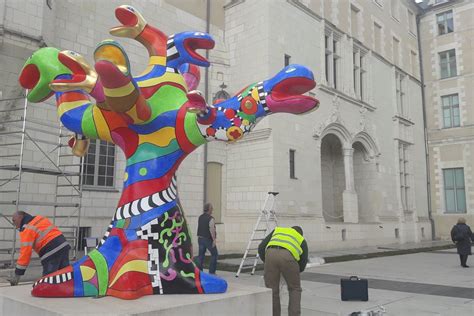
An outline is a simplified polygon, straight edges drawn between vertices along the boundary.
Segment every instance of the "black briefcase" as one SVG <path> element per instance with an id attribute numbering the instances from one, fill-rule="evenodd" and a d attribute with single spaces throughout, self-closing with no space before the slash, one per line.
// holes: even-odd
<path id="1" fill-rule="evenodd" d="M 348 278 L 340 280 L 341 288 L 341 301 L 368 301 L 368 279 L 360 279 L 356 276 L 352 276 Z"/>

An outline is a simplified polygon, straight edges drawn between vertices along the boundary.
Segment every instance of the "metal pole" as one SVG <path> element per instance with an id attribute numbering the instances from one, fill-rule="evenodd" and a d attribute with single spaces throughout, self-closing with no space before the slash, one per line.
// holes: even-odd
<path id="1" fill-rule="evenodd" d="M 428 140 L 428 131 L 427 122 L 425 89 L 423 69 L 423 64 L 421 43 L 420 32 L 420 15 L 416 15 L 417 31 L 417 37 L 418 47 L 419 51 L 420 77 L 422 92 L 422 110 L 423 116 L 424 138 L 425 151 L 426 171 L 427 194 L 428 210 L 428 216 L 431 226 L 431 237 L 433 241 L 436 237 L 435 230 L 435 226 L 432 214 L 431 193 L 431 188 L 430 165 L 429 149 Z"/>
<path id="2" fill-rule="evenodd" d="M 203 163 L 203 171 L 204 175 L 203 186 L 203 207 L 207 200 L 207 182 L 208 184 L 207 173 L 208 147 L 207 142 L 204 144 Z M 210 17 L 211 11 L 210 4 L 210 0 L 206 0 L 206 33 L 210 33 Z M 213 98 L 209 98 L 209 69 L 207 66 L 205 69 L 205 92 L 206 102 Z M 209 60 L 209 50 L 206 50 L 205 57 L 206 55 L 206 60 Z"/>
<path id="3" fill-rule="evenodd" d="M 19 212 L 20 194 L 21 190 L 22 170 L 23 156 L 25 143 L 26 125 L 26 120 L 28 101 L 26 96 L 28 95 L 28 88 L 25 92 L 25 98 L 23 114 L 22 135 L 20 153 L 20 157 L 18 167 L 18 178 L 17 193 L 17 197 L 15 203 L 15 212 Z M 16 233 L 15 227 L 13 227 L 12 249 L 11 254 L 12 252 L 11 259 L 11 267 L 13 267 L 15 262 L 14 255 L 15 255 Z"/>

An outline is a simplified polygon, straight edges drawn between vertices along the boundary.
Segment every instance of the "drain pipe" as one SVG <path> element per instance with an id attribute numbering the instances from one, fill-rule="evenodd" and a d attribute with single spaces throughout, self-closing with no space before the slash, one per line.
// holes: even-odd
<path id="1" fill-rule="evenodd" d="M 208 183 L 207 174 L 207 170 L 208 150 L 208 146 L 207 141 L 204 145 L 203 162 L 203 171 L 204 175 L 203 186 L 203 208 L 205 203 L 207 203 L 207 181 Z M 206 67 L 205 70 L 204 94 L 207 102 L 209 103 L 210 98 L 209 97 L 209 67 Z M 210 34 L 210 15 L 211 11 L 210 6 L 210 0 L 206 0 L 206 33 Z M 206 50 L 205 54 L 206 60 L 209 60 L 209 50 Z"/>
<path id="2" fill-rule="evenodd" d="M 428 141 L 428 133 L 426 108 L 425 85 L 424 81 L 423 64 L 423 57 L 421 44 L 420 31 L 420 13 L 416 17 L 417 35 L 417 39 L 419 51 L 420 75 L 422 94 L 423 125 L 424 129 L 424 137 L 426 168 L 427 193 L 428 205 L 428 215 L 431 226 L 431 235 L 432 240 L 435 240 L 435 226 L 432 214 L 431 193 L 430 161 Z"/>

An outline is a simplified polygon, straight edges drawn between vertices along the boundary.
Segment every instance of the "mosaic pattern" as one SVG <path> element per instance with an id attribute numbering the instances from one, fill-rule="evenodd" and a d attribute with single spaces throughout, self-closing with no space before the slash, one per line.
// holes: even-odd
<path id="1" fill-rule="evenodd" d="M 179 293 L 221 293 L 226 291 L 227 283 L 221 278 L 201 272 L 193 262 L 191 238 L 179 200 L 175 174 L 178 167 L 185 157 L 199 146 L 211 140 L 234 141 L 249 133 L 258 121 L 267 115 L 279 112 L 299 114 L 315 109 L 319 101 L 303 94 L 316 86 L 311 70 L 299 65 L 290 65 L 270 79 L 249 85 L 232 98 L 209 106 L 199 91 L 195 91 L 200 79 L 199 67 L 209 67 L 209 62 L 195 51 L 214 48 L 214 41 L 208 34 L 199 32 L 185 32 L 167 36 L 161 31 L 149 25 L 133 7 L 125 5 L 117 8 L 115 14 L 122 25 L 110 29 L 112 35 L 134 39 L 144 45 L 149 54 L 149 64 L 140 76 L 133 77 L 127 55 L 119 43 L 109 39 L 99 43 L 94 53 L 94 67 L 90 66 L 83 57 L 72 51 L 60 51 L 54 48 L 43 48 L 34 53 L 26 62 L 19 79 L 22 86 L 29 89 L 28 98 L 30 102 L 41 102 L 55 94 L 59 119 L 68 129 L 76 134 L 76 139 L 99 139 L 114 143 L 123 150 L 126 160 L 123 190 L 111 223 L 96 249 L 69 267 L 40 279 L 34 285 L 32 292 L 33 296 L 50 297 L 111 296 L 126 299 L 134 299 L 144 295 Z"/>

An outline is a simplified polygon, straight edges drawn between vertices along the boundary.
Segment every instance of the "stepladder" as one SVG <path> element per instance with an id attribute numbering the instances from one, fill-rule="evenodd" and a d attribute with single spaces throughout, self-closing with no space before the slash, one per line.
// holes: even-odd
<path id="1" fill-rule="evenodd" d="M 275 203 L 276 197 L 280 192 L 268 192 L 262 208 L 258 217 L 256 223 L 252 232 L 242 259 L 235 277 L 238 277 L 243 270 L 251 270 L 250 275 L 254 274 L 259 260 L 258 247 L 261 242 L 278 224 L 275 209 Z"/>

